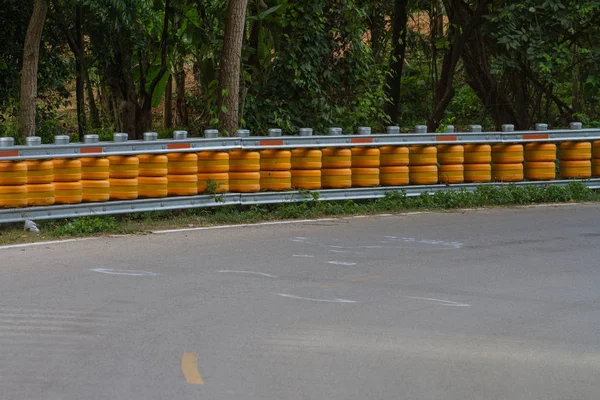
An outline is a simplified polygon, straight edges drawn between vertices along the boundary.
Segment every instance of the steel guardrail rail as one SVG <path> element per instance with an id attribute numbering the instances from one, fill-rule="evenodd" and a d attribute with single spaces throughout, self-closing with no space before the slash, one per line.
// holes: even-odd
<path id="1" fill-rule="evenodd" d="M 432 194 L 445 191 L 474 191 L 479 187 L 492 187 L 499 188 L 509 186 L 555 186 L 564 187 L 575 181 L 581 182 L 587 187 L 595 190 L 600 189 L 600 179 L 581 180 L 527 181 L 511 183 L 496 182 L 477 184 L 459 184 L 449 185 L 441 184 L 342 189 L 324 189 L 307 192 L 303 191 L 240 193 L 226 193 L 218 195 L 201 195 L 105 202 L 19 208 L 0 209 L 0 223 L 22 222 L 28 220 L 38 220 L 61 219 L 88 216 L 98 216 L 122 214 L 136 212 L 161 211 L 208 207 L 215 207 L 231 205 L 247 205 L 276 204 L 309 201 L 313 200 L 311 193 L 316 194 L 319 201 L 335 201 L 376 199 L 385 197 L 389 193 L 403 193 L 409 197 L 419 196 L 425 193 Z"/>
<path id="2" fill-rule="evenodd" d="M 0 140 L 0 161 L 87 157 L 103 157 L 113 155 L 159 154 L 183 152 L 218 151 L 237 149 L 256 150 L 270 148 L 287 149 L 298 148 L 348 147 L 401 146 L 443 144 L 525 143 L 532 142 L 584 141 L 600 140 L 600 129 L 582 129 L 580 124 L 572 125 L 572 129 L 548 130 L 546 124 L 538 124 L 537 130 L 515 132 L 511 130 L 512 125 L 506 125 L 504 132 L 481 132 L 481 126 L 471 126 L 472 132 L 454 133 L 367 134 L 351 135 L 274 136 L 187 138 L 187 131 L 184 139 L 138 140 L 129 140 L 113 142 L 40 144 L 13 146 L 9 140 Z M 423 126 L 417 126 L 414 131 L 423 132 Z"/>

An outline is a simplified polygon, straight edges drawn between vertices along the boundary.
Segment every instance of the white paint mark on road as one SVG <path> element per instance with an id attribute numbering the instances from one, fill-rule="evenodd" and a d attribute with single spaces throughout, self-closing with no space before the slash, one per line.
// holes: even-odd
<path id="1" fill-rule="evenodd" d="M 458 249 L 463 248 L 464 244 L 459 242 L 453 241 L 434 240 L 426 239 L 418 239 L 411 237 L 402 237 L 388 236 L 384 236 L 384 238 L 398 241 L 408 243 L 412 243 L 434 245 L 438 245 Z"/>
<path id="2" fill-rule="evenodd" d="M 404 297 L 417 300 L 421 300 L 431 302 L 437 305 L 443 306 L 456 307 L 470 307 L 470 305 L 465 303 L 461 303 L 445 300 L 433 298 L 418 297 L 408 296 L 404 296 Z"/>
<path id="3" fill-rule="evenodd" d="M 217 272 L 224 273 L 232 273 L 249 274 L 258 275 L 271 278 L 277 278 L 277 276 L 266 273 L 251 271 L 245 271 L 227 270 L 221 270 Z"/>
<path id="4" fill-rule="evenodd" d="M 352 262 L 338 261 L 332 260 L 334 261 L 328 261 L 329 264 L 337 265 L 350 266 L 356 265 L 356 263 Z"/>
<path id="5" fill-rule="evenodd" d="M 356 301 L 345 299 L 338 299 L 340 298 L 332 299 L 319 299 L 302 297 L 288 294 L 280 293 L 276 293 L 276 295 L 288 298 L 303 300 L 318 302 L 339 303 L 356 303 Z"/>
<path id="6" fill-rule="evenodd" d="M 70 239 L 51 241 L 46 241 L 27 243 L 0 246 L 0 250 L 6 250 L 16 248 L 21 248 L 37 246 L 60 244 L 73 242 L 77 242 L 95 240 L 99 238 L 76 238 L 74 239 Z"/>
<path id="7" fill-rule="evenodd" d="M 100 268 L 90 269 L 90 271 L 95 272 L 112 275 L 127 276 L 157 276 L 160 274 L 156 273 L 147 271 L 137 270 L 120 270 Z"/>
<path id="8" fill-rule="evenodd" d="M 296 254 L 292 255 L 292 257 L 303 258 L 312 258 L 316 257 L 314 255 L 302 254 Z"/>
<path id="9" fill-rule="evenodd" d="M 329 252 L 334 253 L 347 253 L 350 251 L 344 250 L 329 250 Z"/>

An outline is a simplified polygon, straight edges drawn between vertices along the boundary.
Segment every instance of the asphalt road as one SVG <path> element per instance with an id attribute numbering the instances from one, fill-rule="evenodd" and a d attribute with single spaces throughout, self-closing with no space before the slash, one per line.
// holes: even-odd
<path id="1" fill-rule="evenodd" d="M 121 399 L 125 400 L 174 399 L 246 400 L 483 399 L 566 399 L 600 399 L 600 204 L 377 217 L 167 233 L 0 249 L 0 399 Z"/>

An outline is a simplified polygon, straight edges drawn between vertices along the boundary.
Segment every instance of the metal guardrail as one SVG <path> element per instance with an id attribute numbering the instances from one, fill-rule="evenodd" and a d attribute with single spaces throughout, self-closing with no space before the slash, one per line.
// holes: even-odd
<path id="1" fill-rule="evenodd" d="M 547 124 L 537 124 L 535 130 L 515 132 L 513 125 L 505 125 L 502 132 L 482 132 L 481 126 L 473 125 L 469 127 L 469 132 L 455 133 L 452 126 L 447 133 L 427 133 L 427 127 L 420 125 L 414 128 L 415 133 L 401 135 L 399 127 L 388 127 L 386 134 L 371 134 L 371 129 L 366 127 L 358 128 L 358 135 L 342 135 L 341 128 L 330 128 L 327 135 L 314 135 L 311 128 L 300 129 L 299 136 L 281 136 L 281 129 L 271 129 L 266 137 L 250 137 L 248 130 L 239 130 L 236 137 L 218 137 L 218 130 L 205 130 L 205 138 L 188 138 L 186 131 L 176 131 L 172 140 L 158 140 L 155 132 L 144 133 L 144 140 L 128 140 L 127 134 L 115 133 L 113 142 L 99 142 L 97 135 L 86 135 L 84 143 L 69 143 L 69 136 L 56 136 L 54 144 L 42 145 L 39 137 L 28 138 L 26 146 L 14 146 L 13 138 L 0 138 L 0 161 L 84 157 L 103 157 L 113 155 L 127 155 L 209 151 L 240 149 L 255 150 L 270 148 L 306 148 L 376 146 L 399 146 L 440 144 L 550 142 L 600 140 L 600 129 L 583 129 L 581 123 L 572 123 L 569 130 L 548 130 Z M 164 210 L 171 210 L 232 205 L 272 204 L 305 201 L 310 198 L 305 191 L 290 191 L 286 192 L 228 193 L 220 195 L 204 195 L 91 203 L 0 209 L 0 223 L 34 220 L 54 219 Z M 508 184 L 494 182 L 485 184 L 417 185 L 386 187 L 318 190 L 310 193 L 317 193 L 319 200 L 333 201 L 340 200 L 378 199 L 389 193 L 402 191 L 408 196 L 451 190 L 463 190 L 472 191 L 481 186 L 502 187 Z M 510 185 L 525 186 L 568 185 L 573 180 L 556 180 L 552 181 L 522 181 Z M 589 188 L 600 189 L 600 178 L 581 181 Z"/>
<path id="2" fill-rule="evenodd" d="M 237 193 L 227 193 L 220 195 L 204 195 L 122 201 L 114 201 L 98 203 L 91 203 L 7 209 L 0 209 L 0 223 L 22 222 L 28 220 L 39 220 L 60 219 L 87 216 L 95 216 L 112 215 L 138 212 L 161 211 L 233 205 L 245 205 L 276 204 L 309 201 L 314 198 L 305 191 L 289 191 L 287 192 L 263 192 L 243 194 Z M 480 187 L 493 187 L 498 188 L 513 185 L 522 187 L 531 186 L 546 186 L 551 185 L 564 187 L 573 182 L 573 180 L 529 181 L 513 183 L 458 184 L 450 185 L 419 185 L 365 188 L 316 190 L 310 192 L 318 195 L 318 200 L 329 201 L 362 200 L 383 198 L 389 193 L 403 192 L 410 197 L 418 196 L 424 193 L 432 194 L 452 190 L 456 191 L 465 190 L 471 192 Z M 595 190 L 600 189 L 600 178 L 580 181 L 588 187 Z"/>
<path id="3" fill-rule="evenodd" d="M 269 130 L 270 136 L 246 136 L 249 132 L 245 130 L 238 131 L 238 137 L 213 137 L 216 131 L 212 130 L 207 131 L 210 137 L 200 138 L 187 138 L 187 131 L 175 131 L 174 139 L 156 140 L 157 133 L 148 132 L 145 136 L 145 140 L 127 140 L 127 134 L 115 134 L 115 142 L 98 142 L 98 135 L 87 135 L 85 143 L 68 143 L 68 136 L 57 136 L 54 144 L 41 145 L 39 138 L 34 138 L 25 146 L 14 146 L 12 138 L 0 138 L 0 161 L 81 157 L 101 157 L 113 155 L 127 155 L 209 151 L 240 149 L 255 150 L 269 148 L 287 149 L 292 148 L 353 147 L 428 145 L 435 144 L 496 143 L 553 142 L 568 140 L 575 141 L 600 140 L 600 129 L 583 129 L 579 123 L 573 123 L 570 130 L 547 130 L 547 124 L 537 124 L 537 130 L 514 132 L 512 125 L 504 125 L 504 132 L 481 132 L 481 126 L 475 125 L 470 127 L 471 132 L 459 133 L 426 133 L 426 126 L 415 126 L 415 133 L 407 134 L 370 134 L 370 128 L 359 128 L 360 135 L 341 135 L 339 128 L 332 128 L 329 135 L 312 135 L 312 130 L 306 128 L 304 133 L 300 130 L 300 136 L 280 136 L 280 129 Z M 389 127 L 387 131 L 394 132 L 396 127 Z"/>

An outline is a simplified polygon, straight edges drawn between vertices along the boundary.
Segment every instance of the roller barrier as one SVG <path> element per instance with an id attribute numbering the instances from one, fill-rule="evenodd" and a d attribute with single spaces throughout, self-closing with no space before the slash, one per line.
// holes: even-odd
<path id="1" fill-rule="evenodd" d="M 282 136 L 280 129 L 270 129 L 267 136 L 249 136 L 248 130 L 239 130 L 236 137 L 218 137 L 218 131 L 206 130 L 204 138 L 188 138 L 185 131 L 175 131 L 172 140 L 158 140 L 155 132 L 144 133 L 144 140 L 128 140 L 128 134 L 116 133 L 112 142 L 100 142 L 97 135 L 86 135 L 84 143 L 69 143 L 69 136 L 56 136 L 54 144 L 42 145 L 39 137 L 28 138 L 26 146 L 15 146 L 13 138 L 0 138 L 0 223 L 33 220 L 226 205 L 269 204 L 307 200 L 307 190 L 317 192 L 320 200 L 371 199 L 402 190 L 409 196 L 446 190 L 472 190 L 481 185 L 564 185 L 579 179 L 593 190 L 600 186 L 600 130 L 582 128 L 581 123 L 572 123 L 567 130 L 548 130 L 546 124 L 538 124 L 535 131 L 515 132 L 511 125 L 505 125 L 502 132 L 482 132 L 481 126 L 471 125 L 468 132 L 456 133 L 451 126 L 448 133 L 427 133 L 425 126 L 415 126 L 415 133 L 399 134 L 399 127 L 388 127 L 386 134 L 372 134 L 369 127 L 359 127 L 357 135 L 343 135 L 340 128 L 332 128 L 325 135 L 313 135 L 312 129 L 302 128 L 297 136 Z"/>

